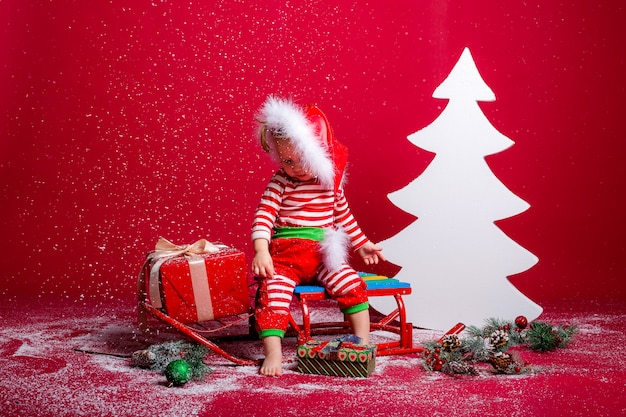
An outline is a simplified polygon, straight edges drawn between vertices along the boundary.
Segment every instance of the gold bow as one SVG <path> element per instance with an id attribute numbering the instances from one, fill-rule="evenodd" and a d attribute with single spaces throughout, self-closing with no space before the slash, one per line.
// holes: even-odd
<path id="1" fill-rule="evenodd" d="M 187 244 L 179 246 L 162 237 L 160 237 L 156 245 L 155 250 L 148 256 L 153 260 L 165 257 L 173 257 L 181 255 L 188 255 L 208 253 L 216 253 L 227 246 L 223 245 L 216 245 L 210 242 L 205 239 L 201 239 L 192 244 Z"/>

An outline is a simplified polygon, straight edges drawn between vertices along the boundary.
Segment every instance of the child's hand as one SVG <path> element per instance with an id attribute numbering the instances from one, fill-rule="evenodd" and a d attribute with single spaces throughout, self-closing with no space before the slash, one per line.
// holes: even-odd
<path id="1" fill-rule="evenodd" d="M 252 272 L 257 276 L 267 278 L 272 278 L 274 273 L 273 262 L 269 252 L 259 252 L 256 253 L 252 262 Z"/>
<path id="2" fill-rule="evenodd" d="M 367 242 L 366 244 L 357 250 L 357 252 L 361 257 L 366 265 L 372 265 L 377 264 L 381 261 L 386 261 L 386 258 L 381 254 L 382 249 L 371 242 Z"/>
<path id="3" fill-rule="evenodd" d="M 265 278 L 272 278 L 274 274 L 274 270 L 273 263 L 271 256 L 269 252 L 268 242 L 263 239 L 258 239 L 254 241 L 255 252 L 255 256 L 252 262 L 252 272 L 257 276 Z"/>

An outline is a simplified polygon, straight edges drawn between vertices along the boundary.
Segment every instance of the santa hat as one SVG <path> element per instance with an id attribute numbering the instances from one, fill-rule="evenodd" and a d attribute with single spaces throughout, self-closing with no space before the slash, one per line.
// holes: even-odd
<path id="1" fill-rule="evenodd" d="M 342 181 L 347 161 L 348 153 L 347 148 L 335 139 L 331 126 L 323 112 L 316 105 L 299 106 L 291 100 L 269 96 L 256 115 L 256 119 L 259 124 L 257 133 L 260 138 L 264 150 L 280 163 L 280 159 L 276 150 L 276 138 L 288 138 L 295 147 L 298 152 L 305 169 L 312 173 L 322 185 L 337 192 Z"/>

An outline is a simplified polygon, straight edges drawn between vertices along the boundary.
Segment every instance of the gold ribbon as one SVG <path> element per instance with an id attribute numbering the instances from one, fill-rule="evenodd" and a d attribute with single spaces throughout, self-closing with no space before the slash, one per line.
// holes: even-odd
<path id="1" fill-rule="evenodd" d="M 228 246 L 213 244 L 205 239 L 201 239 L 191 244 L 177 245 L 160 236 L 154 250 L 147 255 L 146 263 L 140 272 L 138 288 L 139 302 L 146 302 L 145 283 L 145 265 L 152 263 L 149 274 L 148 296 L 151 303 L 155 308 L 163 308 L 160 292 L 159 283 L 160 267 L 168 260 L 183 255 L 188 259 L 198 317 L 198 321 L 205 321 L 213 318 L 213 312 L 207 276 L 203 258 L 199 257 L 200 254 L 217 253 Z M 140 325 L 145 326 L 145 319 L 140 316 Z"/>
<path id="2" fill-rule="evenodd" d="M 150 255 L 154 259 L 162 258 L 166 256 L 171 257 L 182 255 L 200 254 L 209 253 L 216 253 L 223 249 L 228 247 L 224 245 L 217 245 L 210 242 L 205 239 L 201 239 L 192 244 L 189 244 L 180 246 L 173 243 L 162 237 L 160 237 L 156 245 L 155 250 Z"/>

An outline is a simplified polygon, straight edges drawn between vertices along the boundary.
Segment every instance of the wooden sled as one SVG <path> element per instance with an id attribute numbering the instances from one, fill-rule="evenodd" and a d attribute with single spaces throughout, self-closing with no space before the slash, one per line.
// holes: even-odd
<path id="1" fill-rule="evenodd" d="M 217 344 L 221 340 L 229 340 L 238 339 L 243 340 L 247 339 L 251 340 L 257 337 L 253 329 L 249 325 L 250 333 L 243 335 L 231 335 L 224 337 L 219 337 L 215 340 L 211 340 L 203 334 L 204 330 L 200 326 L 200 324 L 184 324 L 159 310 L 154 307 L 148 302 L 144 300 L 138 303 L 138 309 L 140 328 L 143 332 L 149 332 L 147 325 L 146 320 L 148 314 L 173 328 L 194 341 L 208 348 L 213 352 L 238 365 L 249 366 L 260 364 L 261 360 L 246 359 L 235 356 L 227 352 Z M 218 331 L 231 327 L 233 323 L 228 323 L 210 331 Z M 247 320 L 252 317 L 252 312 L 245 312 L 240 319 Z M 141 324 L 146 322 L 146 326 Z"/>

